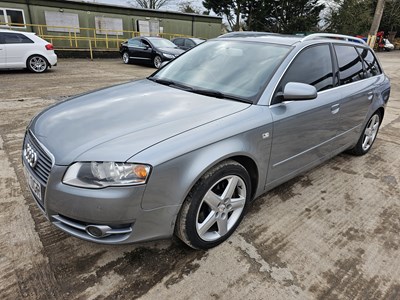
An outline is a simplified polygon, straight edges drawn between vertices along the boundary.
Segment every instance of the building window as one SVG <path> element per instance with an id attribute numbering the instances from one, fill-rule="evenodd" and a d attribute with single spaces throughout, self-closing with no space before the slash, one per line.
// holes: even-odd
<path id="1" fill-rule="evenodd" d="M 26 28 L 25 21 L 24 13 L 23 10 L 19 9 L 1 8 L 0 9 L 0 27 L 11 27 Z"/>

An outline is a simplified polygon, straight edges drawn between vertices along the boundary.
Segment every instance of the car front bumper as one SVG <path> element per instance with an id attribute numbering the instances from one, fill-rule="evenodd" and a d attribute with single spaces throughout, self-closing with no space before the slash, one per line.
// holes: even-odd
<path id="1" fill-rule="evenodd" d="M 67 166 L 52 165 L 47 181 L 39 172 L 40 163 L 32 169 L 27 159 L 23 154 L 23 163 L 25 174 L 28 180 L 34 181 L 40 185 L 40 190 L 35 193 L 32 188 L 32 184 L 28 184 L 33 197 L 40 208 L 50 222 L 60 229 L 76 237 L 89 241 L 106 244 L 121 244 L 154 240 L 172 236 L 174 223 L 179 206 L 167 206 L 155 209 L 146 210 L 141 207 L 141 203 L 146 187 L 145 185 L 122 187 L 111 187 L 100 189 L 88 189 L 69 186 L 62 183 L 62 179 L 67 169 Z M 24 149 L 27 143 L 33 144 L 34 150 L 41 156 L 45 155 L 47 151 L 31 134 L 29 138 L 25 138 Z M 107 233 L 100 237 L 93 236 L 88 229 L 93 228 L 108 228 Z"/>

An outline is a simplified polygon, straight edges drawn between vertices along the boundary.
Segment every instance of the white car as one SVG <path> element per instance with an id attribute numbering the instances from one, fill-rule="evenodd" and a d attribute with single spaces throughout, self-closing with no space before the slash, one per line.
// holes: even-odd
<path id="1" fill-rule="evenodd" d="M 27 68 L 31 71 L 37 73 L 41 73 L 52 67 L 57 65 L 57 56 L 54 51 L 53 45 L 31 32 L 24 32 L 0 29 L 0 69 L 4 69 Z"/>

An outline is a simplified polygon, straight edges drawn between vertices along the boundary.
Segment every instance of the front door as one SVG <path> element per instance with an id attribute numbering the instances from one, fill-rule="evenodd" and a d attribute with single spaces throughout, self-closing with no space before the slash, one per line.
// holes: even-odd
<path id="1" fill-rule="evenodd" d="M 334 142 L 337 132 L 340 95 L 334 87 L 333 66 L 331 56 L 331 48 L 329 44 L 307 47 L 298 55 L 287 70 L 278 87 L 270 107 L 273 119 L 273 131 L 271 153 L 267 183 L 267 187 L 278 184 L 319 162 L 332 152 L 334 148 Z M 288 82 L 298 82 L 305 83 L 315 86 L 318 92 L 317 98 L 312 100 L 296 101 L 285 101 L 280 94 Z"/>

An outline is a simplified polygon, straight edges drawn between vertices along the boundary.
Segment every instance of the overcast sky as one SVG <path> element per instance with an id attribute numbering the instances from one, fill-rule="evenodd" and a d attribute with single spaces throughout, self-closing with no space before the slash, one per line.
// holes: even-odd
<path id="1" fill-rule="evenodd" d="M 83 0 L 86 2 L 104 3 L 114 5 L 131 6 L 130 3 L 134 3 L 136 1 L 132 0 L 130 1 L 128 0 Z M 170 0 L 170 3 L 169 3 L 161 8 L 161 10 L 170 10 L 177 11 L 180 3 L 186 2 L 189 0 Z M 205 10 L 203 6 L 202 5 L 202 0 L 191 0 L 192 4 L 195 8 L 200 10 L 201 11 Z"/>

